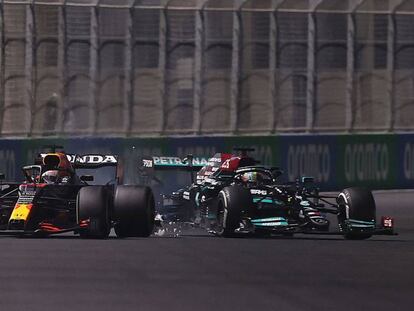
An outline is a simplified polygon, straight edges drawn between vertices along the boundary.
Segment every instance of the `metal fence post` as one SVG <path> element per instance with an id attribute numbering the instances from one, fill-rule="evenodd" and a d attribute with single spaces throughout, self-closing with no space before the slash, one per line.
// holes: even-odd
<path id="1" fill-rule="evenodd" d="M 134 101 L 133 96 L 133 75 L 134 70 L 133 59 L 133 24 L 134 2 L 128 12 L 126 26 L 125 46 L 125 50 L 124 79 L 125 83 L 124 88 L 123 112 L 124 134 L 128 136 L 131 132 L 132 120 L 132 112 L 133 114 L 132 106 Z"/>
<path id="2" fill-rule="evenodd" d="M 0 136 L 2 135 L 3 131 L 3 127 L 5 103 L 5 33 L 4 29 L 5 25 L 4 18 L 4 3 L 2 0 L 0 3 L 0 28 L 1 26 L 0 34 L 1 36 L 0 41 L 1 45 L 0 50 Z"/>
<path id="3" fill-rule="evenodd" d="M 91 21 L 90 44 L 90 85 L 90 94 L 89 121 L 89 125 L 91 128 L 91 134 L 95 134 L 97 129 L 97 125 L 98 103 L 97 105 L 99 86 L 99 77 L 98 73 L 99 67 L 99 43 L 98 30 L 99 24 L 98 20 L 99 0 L 90 8 L 91 12 Z"/>
<path id="4" fill-rule="evenodd" d="M 395 124 L 395 56 L 396 30 L 396 26 L 395 13 L 399 6 L 405 2 L 402 0 L 398 0 L 388 16 L 388 22 L 387 45 L 387 67 L 388 83 L 387 87 L 389 107 L 388 108 L 389 117 L 388 124 L 388 130 L 393 132 Z"/>
<path id="5" fill-rule="evenodd" d="M 271 116 L 272 132 L 275 132 L 278 126 L 277 121 L 277 115 L 276 117 L 278 103 L 277 96 L 278 98 L 277 85 L 277 26 L 276 7 L 274 7 L 270 14 L 271 14 L 270 21 L 270 50 L 269 55 L 270 77 L 269 81 L 270 85 L 270 95 L 272 105 L 271 106 Z"/>
<path id="6" fill-rule="evenodd" d="M 238 129 L 238 111 L 240 92 L 240 69 L 241 61 L 240 63 L 241 45 L 241 13 L 240 9 L 233 11 L 233 40 L 232 44 L 233 48 L 232 55 L 232 67 L 231 78 L 230 117 L 230 130 L 232 134 L 236 133 Z"/>
<path id="7" fill-rule="evenodd" d="M 160 82 L 161 104 L 160 122 L 161 126 L 160 131 L 160 135 L 164 134 L 166 128 L 166 124 L 167 118 L 166 119 L 167 84 L 167 73 L 166 75 L 167 67 L 167 12 L 165 6 L 160 12 L 160 21 L 159 44 L 159 60 Z"/>
<path id="8" fill-rule="evenodd" d="M 203 58 L 205 29 L 204 24 L 203 8 L 198 8 L 196 11 L 196 21 L 195 28 L 196 26 L 195 37 L 195 61 L 194 65 L 195 70 L 194 89 L 194 98 L 193 121 L 193 128 L 194 134 L 199 134 L 201 130 L 201 111 L 203 96 L 203 89 L 202 85 L 203 73 Z"/>
<path id="9" fill-rule="evenodd" d="M 67 64 L 67 55 L 66 51 L 67 45 L 66 19 L 66 0 L 65 0 L 59 8 L 58 35 L 58 68 L 60 88 L 57 111 L 57 135 L 63 135 L 64 124 L 63 124 L 66 99 L 67 95 L 66 86 L 67 76 L 66 72 Z"/>
<path id="10" fill-rule="evenodd" d="M 346 101 L 345 114 L 346 112 L 345 121 L 345 126 L 348 131 L 352 131 L 354 123 L 354 119 L 353 106 L 355 98 L 354 97 L 354 79 L 355 57 L 355 24 L 354 13 L 347 13 L 347 60 L 346 74 L 347 78 L 346 83 Z"/>
<path id="11" fill-rule="evenodd" d="M 355 104 L 355 65 L 356 45 L 356 41 L 355 36 L 356 30 L 355 13 L 358 8 L 365 0 L 356 0 L 352 7 L 349 7 L 349 13 L 347 13 L 347 53 L 346 82 L 346 105 L 345 110 L 346 116 L 345 122 L 346 130 L 349 132 L 353 131 L 355 120 L 355 110 L 354 112 Z"/>
<path id="12" fill-rule="evenodd" d="M 25 79 L 28 99 L 27 104 L 27 111 L 29 111 L 29 124 L 28 135 L 31 136 L 32 134 L 34 123 L 36 93 L 35 95 L 36 81 L 36 73 L 35 75 L 37 65 L 35 59 L 35 31 L 34 0 L 32 0 L 26 7 L 26 18 L 25 47 Z"/>
<path id="13" fill-rule="evenodd" d="M 308 13 L 308 41 L 307 48 L 308 46 L 307 55 L 307 85 L 306 108 L 306 128 L 307 132 L 312 131 L 314 124 L 314 116 L 315 100 L 316 96 L 315 91 L 315 43 L 316 29 L 315 14 L 313 10 Z"/>
<path id="14" fill-rule="evenodd" d="M 308 41 L 307 48 L 308 46 L 307 57 L 307 85 L 306 108 L 306 131 L 310 132 L 314 130 L 315 118 L 315 106 L 317 99 L 318 101 L 316 85 L 315 81 L 317 73 L 316 56 L 317 51 L 316 46 L 317 35 L 316 20 L 316 12 L 319 6 L 325 0 L 316 0 L 310 4 L 310 10 L 308 13 Z"/>

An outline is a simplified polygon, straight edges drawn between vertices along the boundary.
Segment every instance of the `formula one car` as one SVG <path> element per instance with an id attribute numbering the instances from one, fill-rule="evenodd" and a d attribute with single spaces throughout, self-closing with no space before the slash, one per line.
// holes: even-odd
<path id="1" fill-rule="evenodd" d="M 67 154 L 62 151 L 56 153 L 56 146 L 52 146 L 52 152 L 41 154 L 35 159 L 35 164 L 23 167 L 23 173 L 25 178 L 24 182 L 3 182 L 5 174 L 0 174 L 0 234 L 13 235 L 48 235 L 69 232 L 79 233 L 82 238 L 107 238 L 113 226 L 118 237 L 147 237 L 152 233 L 154 225 L 154 199 L 150 187 L 130 185 L 121 185 L 118 170 L 118 158 L 113 155 L 80 155 Z M 76 169 L 96 169 L 109 166 L 115 167 L 115 177 L 104 185 L 89 185 L 88 182 L 92 182 L 94 177 L 90 175 L 77 176 Z"/>
<path id="2" fill-rule="evenodd" d="M 297 233 L 328 234 L 337 234 L 342 235 L 347 239 L 366 239 L 375 234 L 393 234 L 393 219 L 389 217 L 382 217 L 380 225 L 376 224 L 376 210 L 374 198 L 369 190 L 354 187 L 345 189 L 336 196 L 322 195 L 311 177 L 304 177 L 292 183 L 282 183 L 277 180 L 282 173 L 281 169 L 257 165 L 257 161 L 247 155 L 248 149 L 239 149 L 242 153 L 238 155 L 223 153 L 216 154 L 197 172 L 195 180 L 190 186 L 175 192 L 171 195 L 165 196 L 163 210 L 168 209 L 165 205 L 193 211 L 195 216 L 195 223 L 220 236 L 229 237 L 238 234 L 254 234 L 267 235 L 276 234 L 291 235 Z M 330 230 L 330 222 L 326 214 L 335 214 L 339 225 L 337 230 Z M 152 159 L 145 159 L 145 167 L 157 168 L 157 157 Z M 191 155 L 187 160 L 187 166 L 190 171 L 198 169 L 193 166 Z M 169 165 L 182 169 L 182 163 Z"/>

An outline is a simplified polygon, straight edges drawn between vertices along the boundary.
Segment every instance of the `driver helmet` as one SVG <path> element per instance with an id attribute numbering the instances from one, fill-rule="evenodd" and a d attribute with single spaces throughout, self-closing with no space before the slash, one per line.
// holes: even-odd
<path id="1" fill-rule="evenodd" d="M 242 174 L 241 178 L 243 182 L 250 182 L 254 183 L 257 182 L 258 179 L 257 172 L 247 172 L 243 174 Z"/>
<path id="2" fill-rule="evenodd" d="M 60 180 L 59 171 L 57 170 L 49 170 L 42 174 L 42 178 L 45 183 L 50 184 L 58 183 Z"/>

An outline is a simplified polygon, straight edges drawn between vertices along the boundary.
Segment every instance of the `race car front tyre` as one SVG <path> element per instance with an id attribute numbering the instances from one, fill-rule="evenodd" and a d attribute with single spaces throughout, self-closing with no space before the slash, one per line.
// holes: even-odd
<path id="1" fill-rule="evenodd" d="M 93 238 L 102 239 L 108 237 L 110 230 L 110 225 L 108 213 L 109 207 L 109 195 L 105 187 L 99 186 L 88 186 L 80 189 L 77 198 L 77 221 L 79 225 L 83 221 L 88 220 L 89 224 L 87 228 L 83 228 L 79 231 L 81 238 Z"/>
<path id="2" fill-rule="evenodd" d="M 359 240 L 370 238 L 375 228 L 376 210 L 375 202 L 371 191 L 363 188 L 352 187 L 343 190 L 338 196 L 337 201 L 339 207 L 338 214 L 338 221 L 340 229 L 343 233 L 346 239 Z"/>
<path id="3" fill-rule="evenodd" d="M 220 236 L 226 237 L 230 237 L 234 236 L 236 229 L 240 227 L 241 218 L 242 218 L 243 209 L 249 207 L 252 203 L 252 198 L 249 189 L 238 185 L 234 185 L 232 186 L 226 187 L 220 192 L 218 197 L 217 216 L 217 226 L 216 233 Z"/>
<path id="4" fill-rule="evenodd" d="M 149 187 L 130 185 L 121 185 L 116 188 L 114 200 L 115 226 L 114 225 L 115 232 L 119 238 L 132 237 L 148 237 L 153 232 L 155 220 L 155 203 L 152 191 Z"/>

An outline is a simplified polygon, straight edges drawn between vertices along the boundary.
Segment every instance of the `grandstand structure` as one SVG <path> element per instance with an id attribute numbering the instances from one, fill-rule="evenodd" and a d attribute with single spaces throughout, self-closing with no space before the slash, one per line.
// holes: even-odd
<path id="1" fill-rule="evenodd" d="M 80 136 L 111 136 L 128 137 L 182 135 L 220 135 L 295 133 L 348 133 L 414 131 L 414 1 L 410 0 L 0 0 L 0 133 L 3 137 Z"/>

